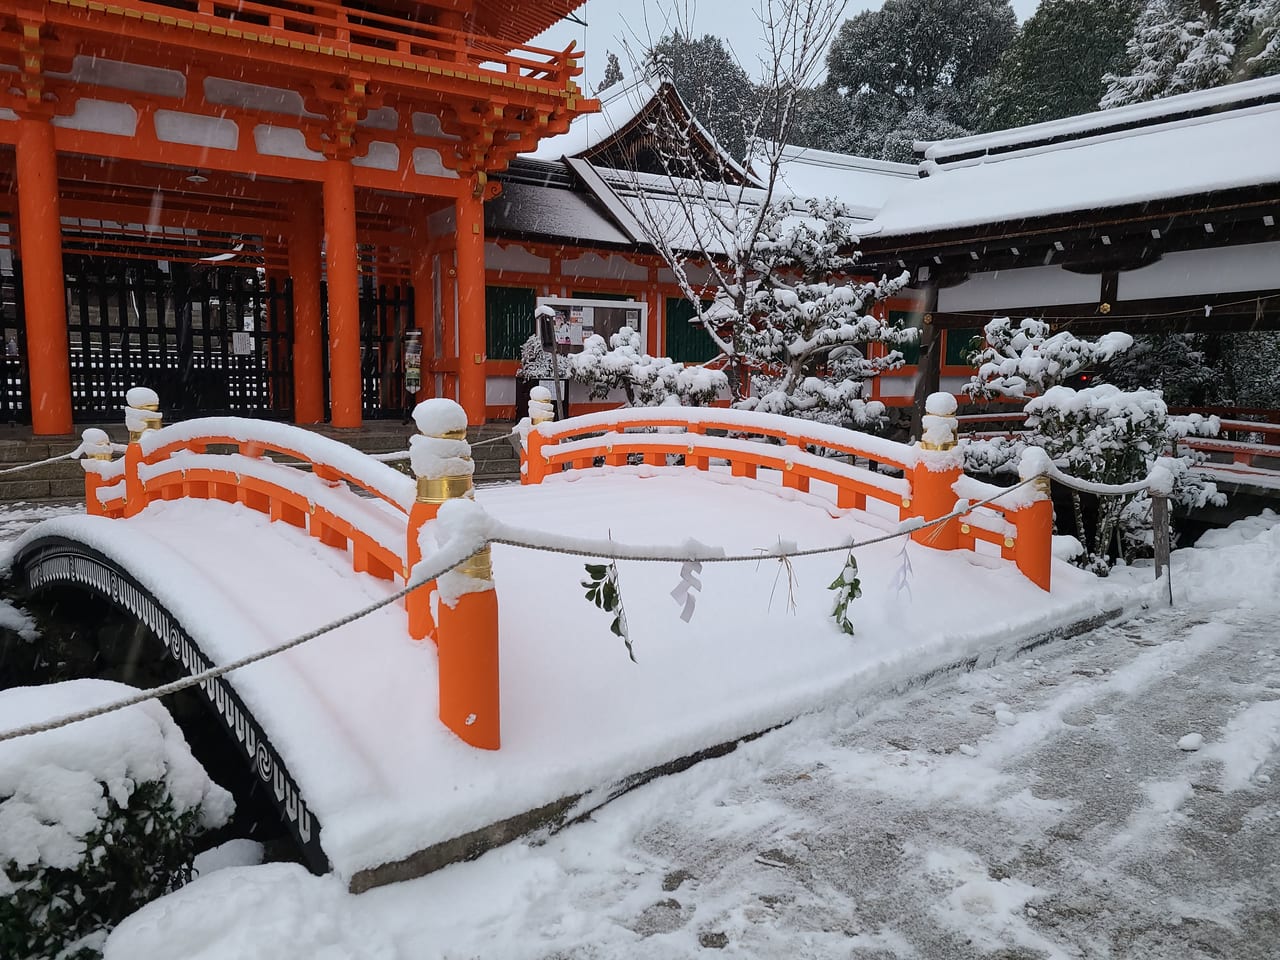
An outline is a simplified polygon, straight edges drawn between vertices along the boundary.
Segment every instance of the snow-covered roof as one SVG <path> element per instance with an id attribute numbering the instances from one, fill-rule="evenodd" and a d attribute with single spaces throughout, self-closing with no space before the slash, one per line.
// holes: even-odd
<path id="1" fill-rule="evenodd" d="M 940 141 L 919 141 L 914 144 L 915 151 L 925 159 L 939 163 L 983 153 L 996 153 L 1013 148 L 1079 138 L 1104 132 L 1154 125 L 1165 121 L 1250 106 L 1280 97 L 1280 75 L 1226 85 L 1210 89 L 1014 128 Z"/>
<path id="2" fill-rule="evenodd" d="M 601 144 L 614 135 L 626 129 L 657 96 L 659 85 L 648 78 L 640 77 L 629 82 L 618 82 L 599 97 L 600 113 L 580 114 L 573 120 L 565 133 L 542 139 L 534 150 L 524 155 L 535 159 L 552 161 L 567 157 L 576 157 Z"/>
<path id="3" fill-rule="evenodd" d="M 1124 123 L 1099 125 L 1092 133 L 1084 133 L 1097 115 L 927 145 L 920 169 L 926 175 L 914 185 L 891 194 L 880 214 L 862 233 L 887 237 L 1022 220 L 1200 194 L 1236 188 L 1280 183 L 1280 78 L 1235 85 L 1245 89 L 1247 107 L 1196 115 L 1190 109 L 1213 99 L 1196 93 L 1165 100 L 1162 116 L 1178 117 L 1133 128 L 1136 114 L 1152 115 L 1135 110 Z M 1075 130 L 1070 139 L 1046 143 L 1045 132 Z M 985 142 L 985 149 L 1003 148 L 1003 152 L 973 153 Z M 1273 102 L 1256 102 L 1265 96 Z"/>
<path id="4" fill-rule="evenodd" d="M 783 148 L 779 171 L 783 189 L 797 198 L 834 198 L 845 204 L 855 216 L 866 219 L 874 217 L 889 199 L 919 178 L 918 168 L 913 164 L 891 162 L 789 145 Z"/>
<path id="5" fill-rule="evenodd" d="M 533 152 L 521 155 L 536 160 L 554 160 L 582 157 L 608 147 L 612 139 L 622 137 L 644 123 L 646 114 L 658 110 L 661 104 L 678 114 L 677 122 L 681 129 L 688 129 L 695 144 L 715 157 L 712 167 L 726 173 L 730 179 L 750 180 L 751 175 L 718 143 L 713 135 L 693 114 L 671 81 L 642 76 L 631 81 L 614 84 L 600 99 L 601 111 L 595 114 L 581 114 L 573 120 L 567 132 L 541 141 Z"/>

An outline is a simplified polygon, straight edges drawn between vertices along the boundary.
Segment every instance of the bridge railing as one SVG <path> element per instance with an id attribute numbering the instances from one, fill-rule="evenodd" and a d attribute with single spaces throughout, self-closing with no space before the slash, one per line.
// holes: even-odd
<path id="1" fill-rule="evenodd" d="M 134 518 L 155 502 L 195 499 L 239 504 L 306 531 L 322 543 L 350 553 L 354 571 L 409 586 L 414 566 L 423 559 L 423 530 L 449 498 L 471 496 L 471 463 L 464 411 L 451 401 L 427 401 L 414 412 L 421 434 L 410 439 L 410 455 L 416 477 L 410 477 L 337 440 L 291 425 L 232 417 L 202 418 L 162 427 L 155 392 L 136 387 L 127 394 L 126 421 L 131 436 L 123 459 L 113 461 L 110 444 L 86 444 L 91 451 L 84 461 L 87 513 L 112 518 Z M 497 609 L 486 548 L 458 569 L 466 579 L 461 595 L 433 606 L 434 580 L 409 591 L 404 598 L 411 638 L 435 640 L 439 651 L 440 719 L 467 743 L 494 750 L 499 746 L 497 647 Z M 270 453 L 288 458 L 288 463 L 271 459 Z"/>
<path id="2" fill-rule="evenodd" d="M 1228 470 L 1236 469 L 1245 472 L 1259 467 L 1257 459 L 1280 459 L 1280 424 L 1242 420 L 1220 419 L 1219 424 L 1219 435 L 1214 437 L 1186 437 L 1177 441 L 1177 446 L 1208 454 L 1228 454 L 1231 458 L 1230 465 L 1215 461 L 1205 465 Z"/>
<path id="3" fill-rule="evenodd" d="M 917 444 L 905 444 L 834 426 L 775 415 L 718 408 L 634 408 L 587 415 L 558 422 L 537 419 L 528 432 L 523 454 L 522 483 L 535 484 L 566 470 L 625 466 L 633 456 L 652 466 L 665 466 L 668 457 L 682 457 L 685 468 L 707 471 L 715 460 L 727 464 L 732 476 L 754 478 L 761 468 L 778 471 L 783 488 L 809 493 L 812 481 L 822 481 L 835 487 L 835 507 L 865 510 L 869 499 L 889 504 L 901 520 L 934 521 L 955 511 L 960 496 L 973 501 L 999 495 L 1001 489 L 964 476 L 955 448 L 955 400 L 948 394 L 934 394 L 925 421 L 925 438 Z M 937 549 L 976 549 L 976 541 L 992 542 L 1032 581 L 1047 591 L 1050 587 L 1052 507 L 1045 484 L 1009 494 L 980 511 L 911 534 L 916 541 Z M 867 468 L 810 450 L 867 460 Z M 875 463 L 897 469 L 903 476 L 889 476 L 874 468 Z"/>

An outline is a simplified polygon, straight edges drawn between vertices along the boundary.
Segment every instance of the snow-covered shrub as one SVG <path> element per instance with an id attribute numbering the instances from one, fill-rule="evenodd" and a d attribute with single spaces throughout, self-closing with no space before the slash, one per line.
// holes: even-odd
<path id="1" fill-rule="evenodd" d="M 233 807 L 230 794 L 212 782 L 191 754 L 176 724 L 158 702 L 152 701 L 49 732 L 0 743 L 0 956 L 14 960 L 96 958 L 109 929 L 140 906 L 189 880 L 197 835 L 227 822 Z M 22 687 L 0 692 L 0 729 L 9 729 L 95 706 L 134 693 L 133 688 L 109 681 L 77 680 L 37 687 Z"/>
<path id="2" fill-rule="evenodd" d="M 622 390 L 629 406 L 658 406 L 674 399 L 684 406 L 706 405 L 728 389 L 727 377 L 723 372 L 696 365 L 688 366 L 665 357 L 654 357 L 645 353 L 640 332 L 624 326 L 606 342 L 603 337 L 595 334 L 584 341 L 582 352 L 564 357 L 567 374 L 571 379 L 587 386 L 593 399 L 603 399 L 612 390 Z"/>
<path id="3" fill-rule="evenodd" d="M 1094 341 L 1083 340 L 1066 331 L 1054 333 L 1046 322 L 1028 318 L 1015 324 L 1010 318 L 995 318 L 984 327 L 986 346 L 974 355 L 978 371 L 964 390 L 971 398 L 1023 398 L 1037 394 L 1025 403 L 1026 430 L 1014 436 L 965 442 L 963 449 L 966 469 L 980 473 L 1014 473 L 1025 448 L 1042 447 L 1062 472 L 1091 483 L 1124 484 L 1142 480 L 1182 437 L 1217 434 L 1217 418 L 1171 416 L 1160 392 L 1139 388 L 1126 390 L 1109 383 L 1078 390 L 1062 385 L 1062 381 L 1114 359 L 1133 347 L 1133 337 L 1121 332 L 1106 333 Z M 1064 529 L 1064 517 L 1057 518 L 1060 533 L 1072 532 L 1085 548 L 1075 562 L 1102 575 L 1108 571 L 1111 542 L 1119 532 L 1121 550 L 1129 555 L 1151 547 L 1151 504 L 1146 494 L 1094 497 L 1071 491 L 1073 530 Z M 1221 499 L 1214 485 L 1190 471 L 1194 455 L 1163 461 L 1174 477 L 1169 492 L 1172 503 L 1196 508 Z"/>
<path id="4" fill-rule="evenodd" d="M 1192 457 L 1167 458 L 1174 441 L 1192 435 L 1214 435 L 1218 429 L 1216 418 L 1170 416 L 1160 394 L 1147 390 L 1123 391 L 1114 385 L 1106 384 L 1079 390 L 1056 385 L 1026 404 L 1026 432 L 1013 438 L 969 442 L 964 446 L 966 468 L 977 471 L 997 472 L 1013 469 L 1025 448 L 1042 447 L 1058 467 L 1072 477 L 1092 483 L 1125 484 L 1144 479 L 1159 459 L 1174 475 L 1169 494 L 1174 504 L 1196 507 L 1221 499 L 1213 484 L 1190 472 Z M 1122 535 L 1124 552 L 1131 554 L 1151 545 L 1150 502 L 1145 494 L 1097 497 L 1095 520 L 1090 531 L 1083 496 L 1073 489 L 1071 497 L 1075 537 L 1087 548 L 1077 563 L 1102 575 L 1109 569 L 1108 555 L 1113 536 Z"/>
<path id="5" fill-rule="evenodd" d="M 1023 398 L 1040 393 L 1085 370 L 1110 360 L 1133 346 L 1133 337 L 1123 332 L 1108 332 L 1094 341 L 1082 340 L 1066 330 L 1053 334 L 1050 323 L 1027 317 L 1016 324 L 1010 317 L 992 319 L 984 328 L 986 345 L 974 354 L 972 360 L 978 371 L 963 389 L 973 399 L 989 399 L 997 397 Z"/>
<path id="6" fill-rule="evenodd" d="M 1100 379 L 1126 390 L 1139 389 L 1158 389 L 1166 403 L 1177 406 L 1194 406 L 1218 402 L 1220 376 L 1210 363 L 1206 351 L 1208 334 L 1154 334 L 1138 336 L 1133 345 L 1118 362 L 1109 364 L 1100 372 Z"/>

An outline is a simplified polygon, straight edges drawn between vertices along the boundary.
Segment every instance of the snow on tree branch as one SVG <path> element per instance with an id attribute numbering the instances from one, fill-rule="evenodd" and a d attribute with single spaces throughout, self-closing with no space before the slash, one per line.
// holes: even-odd
<path id="1" fill-rule="evenodd" d="M 973 360 L 979 371 L 963 389 L 972 398 L 990 399 L 998 396 L 1023 398 L 1035 393 L 1043 393 L 1052 386 L 1084 370 L 1109 360 L 1133 346 L 1133 337 L 1123 332 L 1108 332 L 1094 341 L 1083 340 L 1064 330 L 1052 335 L 1050 325 L 1045 321 L 1027 318 L 1016 324 L 1007 317 L 992 319 L 984 328 L 987 346 L 975 353 Z"/>
<path id="2" fill-rule="evenodd" d="M 654 357 L 645 353 L 639 332 L 625 325 L 607 344 L 602 336 L 594 335 L 586 339 L 581 353 L 568 355 L 565 360 L 569 378 L 590 387 L 592 399 L 603 399 L 611 390 L 622 390 L 630 406 L 656 406 L 674 400 L 685 406 L 705 405 L 728 389 L 728 381 L 724 372 L 700 366 L 686 366 L 664 357 Z"/>

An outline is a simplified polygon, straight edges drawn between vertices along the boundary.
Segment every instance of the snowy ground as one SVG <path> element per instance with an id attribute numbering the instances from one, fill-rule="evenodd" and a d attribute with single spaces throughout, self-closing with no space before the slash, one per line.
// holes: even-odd
<path id="1" fill-rule="evenodd" d="M 718 947 L 742 957 L 1102 958 L 1274 957 L 1280 937 L 1280 654 L 1280 529 L 1274 516 L 1209 536 L 1209 548 L 1176 554 L 1177 606 L 1037 650 L 1033 656 L 965 675 L 890 702 L 833 704 L 724 757 L 641 788 L 546 841 L 516 844 L 419 880 L 352 897 L 332 877 L 316 879 L 286 864 L 221 870 L 138 913 L 112 935 L 107 958 L 421 958 L 685 957 Z"/>

